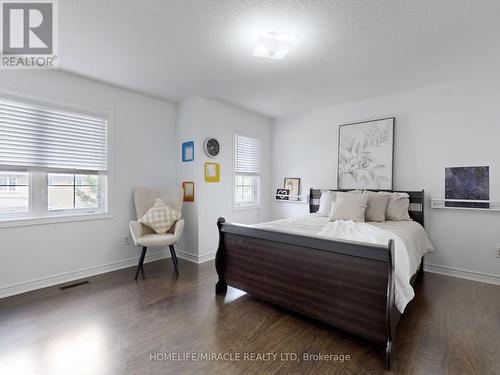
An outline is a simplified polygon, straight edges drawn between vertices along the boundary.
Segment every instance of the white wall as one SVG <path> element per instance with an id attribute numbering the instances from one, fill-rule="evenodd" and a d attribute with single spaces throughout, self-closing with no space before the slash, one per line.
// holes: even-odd
<path id="1" fill-rule="evenodd" d="M 213 257 L 218 245 L 218 235 L 216 223 L 218 217 L 225 217 L 228 222 L 253 223 L 270 220 L 271 182 L 271 153 L 270 149 L 271 141 L 271 121 L 265 117 L 208 99 L 197 97 L 181 103 L 178 110 L 177 174 L 179 184 L 183 181 L 195 181 L 195 199 L 193 203 L 185 202 L 184 207 L 184 216 L 186 220 L 186 234 L 179 246 L 180 251 L 192 254 L 194 260 L 205 260 Z M 257 209 L 234 210 L 232 205 L 233 183 L 233 138 L 234 130 L 244 131 L 261 139 L 261 207 Z M 207 160 L 220 163 L 221 173 L 221 181 L 217 183 L 205 183 L 204 178 L 204 164 Z M 203 150 L 203 143 L 207 137 L 214 137 L 219 140 L 221 147 L 220 155 L 213 159 L 206 156 Z M 190 140 L 194 140 L 195 146 L 195 162 L 181 162 L 181 143 Z"/>
<path id="2" fill-rule="evenodd" d="M 437 250 L 426 258 L 426 263 L 437 266 L 434 271 L 444 268 L 469 271 L 461 274 L 500 276 L 500 258 L 495 258 L 495 249 L 500 247 L 500 213 L 490 212 L 440 210 L 430 209 L 430 197 L 444 197 L 444 169 L 448 166 L 465 166 L 490 165 L 491 200 L 500 200 L 500 81 L 497 75 L 484 74 L 482 78 L 367 100 L 334 107 L 328 107 L 297 116 L 276 121 L 273 127 L 272 159 L 273 163 L 273 188 L 282 187 L 284 177 L 301 177 L 303 192 L 311 188 L 336 188 L 337 147 L 338 125 L 367 119 L 396 116 L 394 188 L 400 190 L 412 190 L 425 189 L 427 198 L 425 219 L 427 231 Z M 272 217 L 278 218 L 308 213 L 306 204 L 273 202 Z"/>
<path id="3" fill-rule="evenodd" d="M 184 232 L 178 246 L 177 251 L 186 253 L 188 258 L 191 254 L 194 261 L 198 256 L 198 245 L 199 231 L 198 227 L 199 194 L 199 186 L 203 183 L 203 179 L 199 177 L 199 170 L 202 166 L 201 160 L 203 151 L 199 143 L 200 139 L 197 134 L 198 124 L 203 122 L 198 116 L 196 100 L 192 99 L 183 102 L 178 105 L 177 116 L 176 153 L 177 182 L 180 186 L 184 181 L 191 181 L 195 183 L 195 193 L 193 202 L 184 202 L 183 207 L 183 217 L 185 220 Z M 188 141 L 194 141 L 195 151 L 194 160 L 190 162 L 182 162 L 182 143 Z"/>
<path id="4" fill-rule="evenodd" d="M 130 265 L 136 262 L 137 248 L 122 245 L 123 237 L 128 235 L 128 221 L 134 216 L 132 194 L 135 185 L 166 186 L 195 180 L 195 203 L 184 203 L 183 214 L 187 221 L 184 237 L 178 248 L 193 260 L 211 259 L 217 247 L 216 219 L 221 216 L 232 222 L 251 223 L 306 213 L 308 205 L 288 202 L 278 203 L 271 198 L 274 189 L 282 186 L 284 177 L 301 177 L 304 194 L 311 187 L 335 187 L 338 124 L 379 117 L 396 115 L 395 156 L 395 189 L 425 189 L 428 199 L 426 207 L 426 227 L 436 248 L 435 253 L 427 257 L 427 264 L 470 272 L 474 274 L 500 275 L 500 259 L 494 258 L 495 248 L 500 247 L 500 213 L 430 210 L 429 196 L 442 197 L 444 193 L 444 167 L 449 166 L 472 165 L 491 165 L 491 199 L 500 200 L 500 170 L 498 142 L 500 138 L 500 83 L 498 77 L 492 76 L 331 107 L 276 121 L 273 126 L 267 118 L 204 98 L 194 98 L 179 104 L 177 127 L 175 106 L 170 103 L 150 98 L 61 72 L 43 71 L 0 71 L 0 91 L 44 98 L 67 105 L 108 112 L 112 115 L 111 201 L 113 218 L 104 220 L 0 228 L 0 296 L 23 291 L 35 287 Z M 235 129 L 257 134 L 262 141 L 261 209 L 238 211 L 232 208 L 233 168 L 233 133 Z M 214 161 L 221 163 L 221 183 L 204 183 L 203 163 L 210 160 L 203 152 L 202 145 L 206 137 L 217 137 L 221 143 L 221 154 Z M 181 142 L 195 140 L 195 162 L 186 164 L 181 161 Z"/>
<path id="5" fill-rule="evenodd" d="M 123 246 L 123 237 L 129 235 L 128 222 L 134 215 L 132 195 L 133 188 L 138 185 L 153 186 L 168 186 L 175 183 L 175 108 L 173 104 L 143 96 L 75 76 L 55 71 L 0 71 L 0 92 L 13 91 L 21 95 L 34 96 L 73 106 L 108 112 L 112 114 L 112 155 L 110 175 L 111 188 L 109 195 L 112 204 L 111 211 L 112 219 L 27 226 L 11 228 L 0 228 L 0 296 L 44 285 L 48 282 L 56 283 L 82 275 L 100 272 L 133 264 L 138 254 L 134 246 Z"/>

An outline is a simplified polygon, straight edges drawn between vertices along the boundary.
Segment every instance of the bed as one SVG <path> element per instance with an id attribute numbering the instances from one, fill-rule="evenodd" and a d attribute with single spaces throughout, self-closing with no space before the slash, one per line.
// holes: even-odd
<path id="1" fill-rule="evenodd" d="M 403 244 L 410 248 L 415 237 L 424 233 L 424 191 L 406 191 L 410 202 L 409 213 L 412 221 L 401 225 L 391 222 L 379 223 L 380 231 L 374 225 L 355 226 L 363 231 L 373 230 L 379 237 L 376 241 L 362 242 L 350 239 L 349 223 L 329 223 L 327 218 L 319 218 L 316 214 L 322 192 L 318 189 L 311 189 L 309 195 L 309 215 L 296 219 L 287 219 L 253 226 L 227 223 L 224 218 L 218 218 L 219 244 L 215 261 L 218 278 L 215 289 L 217 294 L 225 294 L 228 285 L 286 308 L 365 338 L 383 347 L 385 351 L 385 367 L 390 370 L 395 332 L 404 309 L 413 296 L 408 293 L 423 270 L 423 257 L 425 251 L 409 253 L 408 268 L 411 272 L 407 277 L 406 291 L 401 289 L 401 272 L 396 272 L 396 267 L 401 268 L 395 257 L 403 258 L 402 253 Z M 384 238 L 388 240 L 383 244 L 378 243 Z"/>

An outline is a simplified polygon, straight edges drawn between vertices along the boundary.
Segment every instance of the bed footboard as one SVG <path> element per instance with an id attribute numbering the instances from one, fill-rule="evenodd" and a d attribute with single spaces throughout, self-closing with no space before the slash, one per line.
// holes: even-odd
<path id="1" fill-rule="evenodd" d="M 216 256 L 216 268 L 219 279 L 216 285 L 216 294 L 225 293 L 228 285 L 276 304 L 368 339 L 384 347 L 386 354 L 386 367 L 390 367 L 393 336 L 397 325 L 393 311 L 394 303 L 394 244 L 392 240 L 385 246 L 304 236 L 284 232 L 226 223 L 224 218 L 219 218 L 217 223 L 220 237 L 218 250 Z"/>

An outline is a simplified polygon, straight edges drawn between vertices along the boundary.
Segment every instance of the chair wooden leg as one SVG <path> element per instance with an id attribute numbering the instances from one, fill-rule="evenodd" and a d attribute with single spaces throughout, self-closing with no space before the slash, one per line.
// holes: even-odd
<path id="1" fill-rule="evenodd" d="M 141 257 L 140 255 L 139 261 L 136 272 L 135 276 L 135 280 L 137 280 L 139 272 L 142 270 L 144 276 L 144 274 L 143 265 L 147 249 L 147 247 L 143 247 L 142 250 Z"/>
<path id="2" fill-rule="evenodd" d="M 173 245 L 169 245 L 170 250 L 173 264 L 175 269 L 176 274 L 179 275 L 178 268 L 178 261 L 176 256 L 175 249 Z"/>

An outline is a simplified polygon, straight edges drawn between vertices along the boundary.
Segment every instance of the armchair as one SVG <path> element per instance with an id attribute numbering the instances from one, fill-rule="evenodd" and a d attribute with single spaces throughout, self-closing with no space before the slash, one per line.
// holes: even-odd
<path id="1" fill-rule="evenodd" d="M 143 265 L 148 247 L 162 247 L 169 246 L 173 264 L 176 274 L 179 275 L 178 270 L 178 261 L 174 246 L 178 241 L 182 233 L 184 226 L 184 219 L 179 219 L 172 227 L 168 233 L 161 235 L 157 234 L 150 228 L 136 221 L 130 221 L 129 225 L 132 238 L 135 246 L 142 246 L 142 251 L 139 260 L 135 276 L 136 281 L 141 270 L 144 275 Z M 137 221 L 141 218 L 154 203 L 155 199 L 159 198 L 166 204 L 178 212 L 182 212 L 183 194 L 182 189 L 174 189 L 156 190 L 143 187 L 137 187 L 134 191 L 134 199 Z"/>

